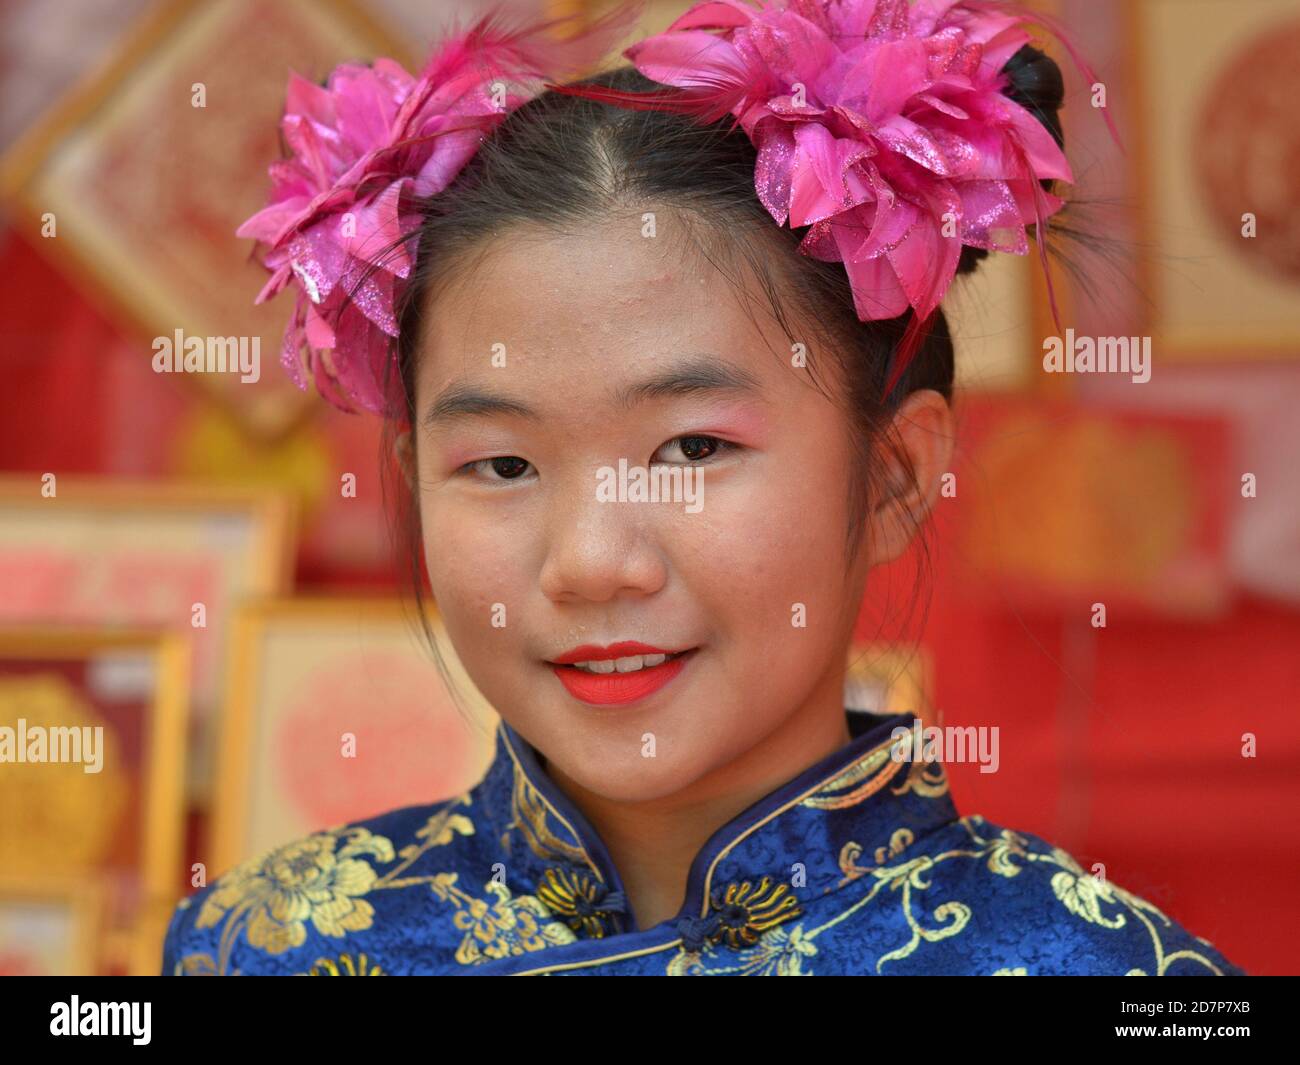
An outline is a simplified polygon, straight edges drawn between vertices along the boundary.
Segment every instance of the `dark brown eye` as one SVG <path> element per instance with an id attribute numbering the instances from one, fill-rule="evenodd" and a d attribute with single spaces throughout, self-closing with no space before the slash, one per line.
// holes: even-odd
<path id="1" fill-rule="evenodd" d="M 504 479 L 515 479 L 525 471 L 529 465 L 527 461 L 513 456 L 490 459 L 494 472 Z"/>
<path id="2" fill-rule="evenodd" d="M 467 463 L 455 471 L 457 475 L 467 477 L 485 483 L 500 483 L 510 480 L 518 480 L 530 468 L 530 463 L 517 456 L 502 456 L 489 459 L 478 460 Z"/>
<path id="3" fill-rule="evenodd" d="M 686 458 L 693 461 L 707 457 L 715 451 L 717 441 L 710 437 L 700 436 L 689 436 L 680 438 L 681 449 Z"/>
<path id="4" fill-rule="evenodd" d="M 661 452 L 679 451 L 681 455 L 680 460 L 669 453 L 665 458 L 656 460 L 652 456 L 652 463 L 656 461 L 672 464 L 696 462 L 707 459 L 725 451 L 735 449 L 738 445 L 707 435 L 692 434 L 675 438 L 663 445 L 657 455 Z"/>

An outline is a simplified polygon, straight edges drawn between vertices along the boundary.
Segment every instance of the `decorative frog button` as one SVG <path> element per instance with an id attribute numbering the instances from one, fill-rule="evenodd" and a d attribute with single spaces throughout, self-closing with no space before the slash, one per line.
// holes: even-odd
<path id="1" fill-rule="evenodd" d="M 562 867 L 552 867 L 545 870 L 535 893 L 537 898 L 553 913 L 562 918 L 575 932 L 579 932 L 589 938 L 603 938 L 606 934 L 606 921 L 610 922 L 610 930 L 615 930 L 615 915 L 628 912 L 623 893 L 609 891 L 606 885 L 585 873 Z"/>
<path id="2" fill-rule="evenodd" d="M 766 875 L 755 888 L 749 881 L 728 884 L 720 894 L 715 893 L 710 896 L 710 913 L 702 918 L 687 917 L 677 923 L 684 951 L 699 952 L 706 941 L 716 943 L 724 941 L 733 949 L 743 949 L 755 945 L 767 930 L 800 914 L 799 902 L 785 882 L 774 883 Z"/>

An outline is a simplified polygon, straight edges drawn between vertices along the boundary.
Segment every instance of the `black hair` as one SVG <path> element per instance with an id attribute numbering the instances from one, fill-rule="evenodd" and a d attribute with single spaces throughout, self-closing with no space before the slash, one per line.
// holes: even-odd
<path id="1" fill-rule="evenodd" d="M 737 267 L 745 268 L 766 296 L 767 310 L 793 342 L 806 343 L 808 373 L 819 388 L 822 370 L 837 375 L 839 402 L 848 415 L 856 460 L 848 485 L 847 559 L 859 550 L 870 506 L 897 487 L 884 483 L 879 455 L 900 401 L 917 390 L 931 389 L 952 401 L 954 348 L 943 310 L 937 311 L 912 361 L 887 398 L 885 386 L 911 311 L 893 320 L 861 322 L 842 262 L 814 259 L 796 250 L 807 230 L 777 226 L 754 192 L 756 148 L 730 116 L 709 125 L 663 110 L 634 110 L 547 90 L 511 112 L 486 139 L 449 187 L 423 205 L 412 277 L 400 306 L 393 408 L 384 447 L 390 456 L 397 425 L 418 426 L 414 384 L 424 313 L 435 312 L 438 289 L 498 235 L 514 229 L 560 232 L 580 227 L 601 214 L 665 206 L 682 220 L 690 245 L 745 292 Z M 1042 51 L 1026 44 L 1006 63 L 1006 95 L 1030 110 L 1063 145 L 1059 114 L 1065 89 L 1058 65 Z M 399 552 L 406 557 L 417 604 L 423 603 L 423 558 L 416 501 L 403 492 L 397 508 Z M 575 82 L 634 92 L 662 91 L 662 87 L 627 65 Z M 970 274 L 988 252 L 968 246 L 962 249 L 957 273 Z M 929 560 L 923 536 L 919 537 L 922 562 Z M 796 319 L 784 308 L 801 308 Z M 893 449 L 906 470 L 905 455 Z"/>

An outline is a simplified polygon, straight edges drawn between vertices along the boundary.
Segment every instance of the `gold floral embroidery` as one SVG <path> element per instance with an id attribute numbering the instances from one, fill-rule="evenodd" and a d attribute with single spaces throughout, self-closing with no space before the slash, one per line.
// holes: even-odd
<path id="1" fill-rule="evenodd" d="M 890 794 L 900 796 L 910 791 L 923 798 L 935 798 L 948 793 L 948 780 L 941 762 L 929 763 L 909 758 L 894 759 L 894 751 L 903 742 L 892 739 L 869 751 L 801 803 L 805 807 L 827 810 L 842 810 L 862 803 L 900 775 L 902 779 L 898 786 L 890 789 Z"/>
<path id="2" fill-rule="evenodd" d="M 801 806 L 821 810 L 841 810 L 858 805 L 876 793 L 900 771 L 903 763 L 894 761 L 891 757 L 892 744 L 886 744 L 873 749 L 801 801 Z"/>
<path id="3" fill-rule="evenodd" d="M 545 861 L 566 861 L 572 864 L 591 865 L 585 850 L 559 838 L 551 829 L 549 821 L 549 809 L 544 798 L 531 783 L 520 765 L 515 761 L 512 792 L 512 820 L 500 837 L 502 846 L 508 853 L 511 830 L 517 828 L 534 854 Z"/>
<path id="4" fill-rule="evenodd" d="M 863 850 L 862 845 L 854 841 L 848 841 L 841 850 L 838 862 L 839 867 L 844 876 L 836 887 L 840 887 L 872 871 L 872 867 L 858 866 L 857 861 Z M 897 856 L 914 842 L 914 835 L 908 828 L 898 828 L 892 835 L 888 846 L 877 847 L 875 854 L 875 861 L 878 866 Z"/>
<path id="5" fill-rule="evenodd" d="M 897 788 L 891 789 L 893 795 L 900 796 L 910 791 L 923 798 L 935 798 L 947 793 L 949 788 L 946 772 L 942 762 L 929 763 L 917 760 L 912 760 L 908 774 Z"/>
<path id="6" fill-rule="evenodd" d="M 971 906 L 959 900 L 946 901 L 933 910 L 933 920 L 953 922 L 941 928 L 924 928 L 912 912 L 913 892 L 929 889 L 929 872 L 944 862 L 960 859 L 983 859 L 989 872 L 1009 878 L 1020 875 L 1029 863 L 1048 863 L 1061 869 L 1050 882 L 1056 896 L 1070 912 L 1103 928 L 1118 929 L 1126 923 L 1123 913 L 1108 919 L 1100 909 L 1102 903 L 1123 905 L 1146 926 L 1154 944 L 1157 975 L 1163 975 L 1174 961 L 1182 959 L 1198 962 L 1221 976 L 1222 971 L 1203 955 L 1190 949 L 1166 954 L 1152 915 L 1168 926 L 1172 923 L 1154 906 L 1113 884 L 1103 884 L 1084 871 L 1068 853 L 1054 846 L 1048 855 L 1030 851 L 1027 838 L 1006 828 L 988 839 L 980 833 L 987 821 L 977 813 L 958 819 L 977 849 L 960 848 L 933 855 L 922 855 L 892 867 L 880 863 L 880 868 L 865 870 L 855 864 L 863 848 L 855 843 L 842 849 L 840 867 L 852 880 L 869 872 L 877 881 L 861 899 L 823 925 L 804 933 L 811 940 L 874 901 L 885 887 L 899 892 L 904 915 L 912 933 L 911 941 L 882 956 L 876 963 L 877 973 L 885 963 L 910 956 L 924 942 L 933 942 L 959 933 L 969 924 Z M 898 843 L 908 846 L 897 831 L 891 839 L 889 857 L 899 857 Z M 1133 968 L 1127 975 L 1144 975 L 1144 969 Z"/>
<path id="7" fill-rule="evenodd" d="M 195 953 L 183 957 L 176 962 L 173 968 L 173 976 L 215 976 L 218 971 L 214 960 L 210 954 L 204 953 Z"/>
<path id="8" fill-rule="evenodd" d="M 464 815 L 454 812 L 454 807 L 449 804 L 446 808 L 431 815 L 425 825 L 416 832 L 416 838 L 425 841 L 425 847 L 442 846 L 451 843 L 456 834 L 467 836 L 473 835 L 475 830 L 472 821 Z M 403 858 L 414 849 L 418 849 L 418 844 L 412 844 L 401 851 Z M 461 797 L 461 801 L 468 804 L 470 800 L 468 795 Z"/>
<path id="9" fill-rule="evenodd" d="M 1155 953 L 1155 975 L 1164 975 L 1176 960 L 1189 960 L 1203 965 L 1218 975 L 1223 975 L 1222 971 L 1201 953 L 1191 950 L 1175 951 L 1167 954 L 1153 917 L 1166 927 L 1172 926 L 1171 920 L 1153 904 L 1132 894 L 1114 883 L 1100 879 L 1084 871 L 1070 854 L 1054 846 L 1049 855 L 1030 855 L 1031 860 L 1048 862 L 1063 867 L 1063 871 L 1052 876 L 1052 886 L 1057 896 L 1073 914 L 1099 926 L 1114 929 L 1124 926 L 1128 916 L 1135 917 L 1146 929 L 1151 939 Z M 1109 920 L 1101 910 L 1101 903 L 1124 906 L 1129 914 L 1117 913 Z M 1125 975 L 1147 975 L 1145 970 L 1135 967 Z M 1202 943 L 1213 946 L 1201 937 L 1195 937 Z"/>
<path id="10" fill-rule="evenodd" d="M 1016 858 L 1025 860 L 1029 859 L 1028 842 L 1023 836 L 1004 828 L 997 838 L 989 844 L 987 866 L 991 872 L 1006 877 L 1010 877 L 1020 874 L 1022 867 L 1012 860 Z"/>
<path id="11" fill-rule="evenodd" d="M 764 935 L 757 945 L 738 954 L 721 955 L 710 942 L 698 953 L 681 951 L 667 964 L 666 975 L 676 976 L 699 975 L 735 975 L 788 976 L 811 975 L 802 971 L 803 958 L 810 958 L 818 952 L 815 946 L 804 934 L 802 925 L 796 925 L 787 933 L 784 928 L 776 928 Z M 710 964 L 719 960 L 729 960 L 735 963 L 730 965 Z"/>
<path id="12" fill-rule="evenodd" d="M 295 974 L 302 976 L 370 976 L 385 975 L 379 966 L 369 961 L 365 953 L 360 953 L 355 960 L 351 954 L 342 954 L 335 960 L 324 957 L 319 958 L 307 972 Z"/>
<path id="13" fill-rule="evenodd" d="M 1156 916 L 1167 925 L 1172 922 L 1153 905 L 1131 894 L 1118 886 L 1084 871 L 1073 857 L 1058 847 L 1053 847 L 1050 857 L 1045 859 L 1063 867 L 1064 871 L 1053 875 L 1052 886 L 1056 895 L 1070 910 L 1086 920 L 1110 928 L 1121 928 L 1125 922 L 1124 914 L 1117 914 L 1114 921 L 1107 920 L 1100 910 L 1100 903 L 1114 904 L 1120 902 L 1134 910 L 1144 910 Z"/>
<path id="14" fill-rule="evenodd" d="M 578 939 L 565 924 L 554 919 L 545 906 L 534 896 L 524 894 L 514 899 L 504 883 L 490 882 L 484 886 L 486 893 L 496 896 L 496 902 L 490 906 L 487 902 L 459 893 L 466 908 L 456 913 L 453 920 L 456 927 L 467 932 L 455 955 L 457 962 L 468 965 L 544 949 L 550 946 L 574 942 Z M 450 893 L 454 875 L 441 886 Z"/>
<path id="15" fill-rule="evenodd" d="M 471 802 L 468 794 L 436 810 L 415 834 L 415 840 L 395 855 L 391 841 L 364 828 L 341 826 L 280 847 L 242 864 L 221 878 L 204 901 L 195 927 L 204 929 L 224 921 L 216 959 L 205 953 L 191 953 L 175 963 L 175 973 L 214 974 L 227 971 L 233 946 L 242 930 L 251 946 L 275 955 L 305 943 L 307 922 L 320 934 L 338 936 L 371 928 L 376 910 L 363 896 L 375 891 L 427 886 L 438 899 L 457 908 L 452 923 L 467 933 L 455 955 L 458 963 L 471 964 L 576 941 L 572 931 L 533 896 L 512 897 L 506 885 L 489 881 L 484 890 L 496 899 L 492 904 L 456 887 L 457 873 L 404 876 L 424 853 L 475 832 L 472 820 L 455 809 Z M 381 876 L 359 856 L 370 855 L 380 863 L 397 863 Z M 337 964 L 346 966 L 349 955 L 340 955 Z M 191 900 L 185 899 L 177 907 L 187 910 Z M 316 968 L 328 962 L 317 959 Z"/>
<path id="16" fill-rule="evenodd" d="M 953 901 L 943 903 L 933 910 L 933 920 L 940 923 L 951 922 L 945 926 L 930 928 L 923 926 L 912 911 L 912 890 L 925 891 L 931 884 L 926 876 L 937 862 L 928 855 L 909 860 L 897 867 L 873 870 L 873 875 L 893 890 L 900 890 L 904 917 L 913 934 L 907 944 L 882 956 L 877 962 L 876 970 L 889 961 L 909 956 L 922 941 L 935 942 L 958 934 L 965 928 L 971 917 L 971 908 L 963 902 Z"/>
<path id="17" fill-rule="evenodd" d="M 408 870 L 420 857 L 433 848 L 451 844 L 459 836 L 472 836 L 475 832 L 472 820 L 465 815 L 454 812 L 454 804 L 448 803 L 445 807 L 434 811 L 415 835 L 417 842 L 406 845 L 398 854 L 400 862 L 374 882 L 374 890 L 405 887 L 429 882 L 429 876 L 401 878 L 399 874 Z M 470 805 L 470 795 L 465 793 L 456 800 L 457 804 Z"/>
<path id="18" fill-rule="evenodd" d="M 220 879 L 203 903 L 195 927 L 209 928 L 225 920 L 219 951 L 222 970 L 239 929 L 244 928 L 250 945 L 274 955 L 305 943 L 307 922 L 321 935 L 336 937 L 371 927 L 374 909 L 363 897 L 376 882 L 376 870 L 359 856 L 368 854 L 383 862 L 394 860 L 392 842 L 363 828 L 331 830 L 282 846 L 241 864 Z M 339 849 L 340 836 L 348 840 Z"/>
<path id="19" fill-rule="evenodd" d="M 900 854 L 916 840 L 911 830 L 904 828 L 900 828 L 895 831 L 891 837 L 888 849 L 879 846 L 875 853 L 875 859 L 878 865 L 882 865 L 891 858 L 896 857 Z"/>
<path id="20" fill-rule="evenodd" d="M 1095 924 L 1114 929 L 1122 927 L 1127 919 L 1122 913 L 1110 919 L 1101 913 L 1100 902 L 1115 903 L 1115 896 L 1107 884 L 1087 874 L 1079 875 L 1069 871 L 1063 871 L 1052 875 L 1051 886 L 1057 898 L 1073 913 Z"/>

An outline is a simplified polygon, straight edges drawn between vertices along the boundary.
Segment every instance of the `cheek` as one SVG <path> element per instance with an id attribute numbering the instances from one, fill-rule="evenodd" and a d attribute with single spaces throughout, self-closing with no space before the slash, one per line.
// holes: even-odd
<path id="1" fill-rule="evenodd" d="M 499 637 L 503 629 L 493 627 L 494 611 L 499 614 L 498 604 L 503 604 L 508 628 L 511 609 L 522 601 L 524 577 L 518 563 L 527 553 L 520 539 L 521 530 L 503 522 L 486 520 L 477 508 L 439 505 L 426 500 L 422 507 L 423 551 L 434 598 L 452 637 L 491 633 Z"/>
<path id="2" fill-rule="evenodd" d="M 521 694 L 510 686 L 515 673 L 500 666 L 518 650 L 512 639 L 524 631 L 521 620 L 527 580 L 514 569 L 520 556 L 517 533 L 512 539 L 501 529 L 502 523 L 484 523 L 470 508 L 424 507 L 424 553 L 434 599 L 446 632 L 459 660 L 482 695 L 493 706 L 516 706 Z"/>
<path id="3" fill-rule="evenodd" d="M 733 492 L 718 491 L 711 501 L 706 494 L 707 527 L 698 529 L 689 563 L 695 571 L 687 580 L 717 620 L 716 630 L 752 665 L 776 659 L 786 662 L 804 658 L 815 648 L 837 639 L 852 587 L 843 559 L 847 517 L 846 484 L 842 460 L 813 463 L 767 462 L 757 478 Z M 803 627 L 793 624 L 802 615 Z"/>
<path id="4" fill-rule="evenodd" d="M 718 566 L 718 579 L 738 591 L 776 586 L 801 587 L 820 571 L 830 572 L 841 565 L 847 517 L 847 487 L 841 455 L 809 462 L 803 449 L 795 449 L 797 458 L 774 452 L 766 455 L 761 463 L 736 482 L 719 486 L 710 497 L 706 478 L 704 507 L 690 536 L 705 558 Z"/>

